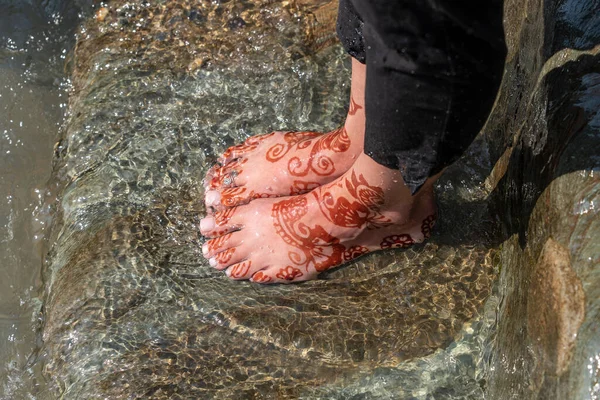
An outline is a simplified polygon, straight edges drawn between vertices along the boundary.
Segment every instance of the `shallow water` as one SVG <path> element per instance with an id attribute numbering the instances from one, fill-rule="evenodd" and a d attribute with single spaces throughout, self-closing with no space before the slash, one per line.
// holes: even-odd
<path id="1" fill-rule="evenodd" d="M 42 247 L 47 220 L 47 212 L 42 205 L 50 175 L 53 148 L 67 103 L 66 79 L 62 71 L 67 50 L 73 42 L 74 21 L 61 14 L 42 8 L 42 3 L 0 0 L 0 399 L 24 398 L 36 384 L 31 378 L 29 361 L 36 344 L 41 314 L 39 297 L 41 289 Z"/>
<path id="2" fill-rule="evenodd" d="M 232 281 L 208 268 L 199 254 L 198 218 L 202 213 L 200 179 L 218 154 L 231 144 L 271 129 L 333 129 L 343 120 L 348 92 L 348 59 L 337 46 L 308 57 L 303 56 L 309 49 L 294 45 L 303 31 L 273 10 L 279 34 L 260 30 L 261 19 L 249 10 L 238 11 L 249 21 L 256 17 L 253 41 L 249 47 L 234 41 L 236 33 L 209 36 L 192 42 L 195 53 L 177 50 L 176 44 L 186 36 L 177 8 L 165 11 L 181 38 L 154 31 L 156 47 L 140 50 L 144 27 L 134 23 L 147 10 L 126 4 L 115 10 L 119 19 L 90 25 L 81 37 L 71 100 L 71 116 L 56 147 L 57 162 L 51 185 L 61 199 L 56 205 L 50 256 L 45 274 L 47 287 L 43 356 L 35 360 L 38 368 L 43 362 L 51 393 L 69 398 L 181 397 L 234 398 L 244 395 L 344 398 L 474 399 L 483 397 L 484 367 L 498 298 L 490 295 L 495 274 L 493 222 L 487 212 L 483 179 L 489 167 L 486 148 L 480 140 L 465 159 L 449 171 L 438 186 L 442 220 L 435 239 L 414 249 L 367 256 L 348 266 L 324 274 L 321 281 L 291 286 L 260 287 Z M 47 391 L 40 394 L 33 380 L 11 373 L 20 386 L 14 397 L 53 398 Z M 209 44 L 235 50 L 227 65 Z M 219 5 L 208 6 L 209 23 L 219 23 Z M 24 357 L 33 346 L 35 324 L 29 323 L 29 335 Z M 207 53 L 213 56 L 208 68 L 198 68 Z M 37 302 L 29 302 L 28 313 L 38 312 Z M 10 345 L 8 359 L 15 360 L 16 350 Z M 49 166 L 53 136 L 46 149 Z M 33 262 L 39 276 L 39 258 Z"/>

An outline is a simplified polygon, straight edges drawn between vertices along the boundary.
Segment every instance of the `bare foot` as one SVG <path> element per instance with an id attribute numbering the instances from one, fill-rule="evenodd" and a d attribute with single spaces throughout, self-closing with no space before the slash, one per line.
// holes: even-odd
<path id="1" fill-rule="evenodd" d="M 349 110 L 344 126 L 334 131 L 325 134 L 313 132 L 278 132 L 252 137 L 241 144 L 230 148 L 219 158 L 218 163 L 209 170 L 205 179 L 207 209 L 221 210 L 225 208 L 247 203 L 255 198 L 277 197 L 301 194 L 334 180 L 348 170 L 363 150 L 365 123 L 364 102 L 365 66 L 353 59 L 351 96 Z"/>
<path id="2" fill-rule="evenodd" d="M 281 199 L 257 199 L 246 205 L 225 209 L 201 220 L 201 233 L 210 238 L 203 246 L 203 253 L 212 267 L 225 271 L 230 278 L 239 280 L 246 279 L 261 283 L 287 283 L 314 279 L 321 272 L 344 263 L 369 252 L 384 249 L 409 246 L 427 239 L 435 222 L 435 205 L 432 186 L 434 179 L 430 179 L 415 196 L 411 196 L 399 172 L 383 167 L 362 153 L 353 166 L 339 178 L 308 193 Z"/>

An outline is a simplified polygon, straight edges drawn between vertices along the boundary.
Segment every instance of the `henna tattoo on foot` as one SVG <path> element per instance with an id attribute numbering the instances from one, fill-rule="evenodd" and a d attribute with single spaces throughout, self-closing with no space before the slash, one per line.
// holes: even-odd
<path id="1" fill-rule="evenodd" d="M 272 215 L 276 232 L 283 240 L 287 244 L 295 249 L 288 252 L 288 257 L 292 264 L 302 268 L 308 273 L 312 267 L 318 272 L 324 271 L 332 266 L 341 264 L 345 249 L 339 239 L 329 234 L 321 225 L 309 226 L 300 220 L 307 214 L 307 197 L 303 195 L 275 203 L 272 210 Z"/>
<path id="2" fill-rule="evenodd" d="M 268 283 L 272 281 L 273 280 L 272 277 L 269 276 L 265 274 L 261 271 L 258 271 L 252 276 L 250 280 L 253 282 L 260 283 Z"/>
<path id="3" fill-rule="evenodd" d="M 363 107 L 359 105 L 354 101 L 353 97 L 351 97 L 350 100 L 350 104 L 348 113 L 350 116 L 354 116 L 360 109 L 363 109 Z"/>
<path id="4" fill-rule="evenodd" d="M 267 134 L 255 136 L 249 138 L 240 145 L 233 146 L 227 149 L 220 158 L 223 164 L 227 160 L 233 158 L 237 158 L 243 155 L 253 151 L 265 140 L 276 133 L 272 132 Z"/>
<path id="5" fill-rule="evenodd" d="M 236 248 L 230 248 L 226 250 L 217 254 L 214 258 L 219 264 L 225 264 L 230 261 L 232 257 L 236 250 Z"/>
<path id="6" fill-rule="evenodd" d="M 382 228 L 393 224 L 390 219 L 381 214 L 380 210 L 384 203 L 384 194 L 383 189 L 375 186 L 369 185 L 363 175 L 357 176 L 353 170 L 350 179 L 345 178 L 339 183 L 348 191 L 348 196 L 342 196 L 327 190 L 316 190 L 312 192 L 316 198 L 323 214 L 327 219 L 336 225 L 349 228 L 361 228 L 365 226 L 369 229 L 373 229 Z"/>
<path id="7" fill-rule="evenodd" d="M 250 260 L 247 260 L 235 265 L 231 270 L 229 276 L 233 278 L 242 278 L 247 275 L 248 272 L 252 264 Z"/>
<path id="8" fill-rule="evenodd" d="M 434 225 L 435 225 L 436 217 L 435 215 L 430 215 L 422 222 L 421 229 L 422 233 L 424 237 L 424 239 L 426 239 L 430 238 Z"/>
<path id="9" fill-rule="evenodd" d="M 385 237 L 382 241 L 380 245 L 381 249 L 398 248 L 406 248 L 416 243 L 415 242 L 412 237 L 408 234 L 402 234 L 398 235 L 392 235 Z"/>
<path id="10" fill-rule="evenodd" d="M 303 276 L 303 274 L 301 270 L 297 268 L 290 266 L 286 266 L 288 267 L 283 268 L 282 267 L 276 275 L 277 278 L 290 281 L 294 280 L 295 278 Z"/>

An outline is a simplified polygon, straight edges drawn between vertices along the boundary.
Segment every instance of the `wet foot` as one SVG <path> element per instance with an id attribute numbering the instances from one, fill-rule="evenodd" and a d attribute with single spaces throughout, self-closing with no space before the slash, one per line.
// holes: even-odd
<path id="1" fill-rule="evenodd" d="M 202 251 L 212 267 L 224 271 L 232 279 L 266 283 L 287 283 L 315 279 L 320 272 L 340 265 L 357 257 L 372 251 L 400 247 L 406 247 L 423 241 L 428 238 L 435 221 L 436 212 L 431 179 L 413 196 L 404 184 L 400 173 L 378 164 L 362 153 L 351 168 L 339 178 L 308 193 L 281 199 L 256 199 L 249 204 L 226 209 L 201 220 L 201 233 L 210 239 L 204 244 Z"/>
<path id="2" fill-rule="evenodd" d="M 364 100 L 365 66 L 353 59 L 351 96 L 349 110 L 344 126 L 334 131 L 325 134 L 313 132 L 278 132 L 252 137 L 241 144 L 230 148 L 218 159 L 218 163 L 209 170 L 205 179 L 206 199 L 207 210 L 221 210 L 243 204 L 257 198 L 269 198 L 301 194 L 334 180 L 340 176 L 350 168 L 363 149 L 365 123 Z"/>

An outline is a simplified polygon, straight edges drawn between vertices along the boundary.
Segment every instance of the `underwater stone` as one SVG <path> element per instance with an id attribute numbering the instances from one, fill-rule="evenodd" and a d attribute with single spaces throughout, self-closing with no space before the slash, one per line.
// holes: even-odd
<path id="1" fill-rule="evenodd" d="M 240 17 L 234 17 L 227 22 L 227 27 L 228 25 L 229 29 L 236 29 L 244 27 L 246 24 L 246 22 Z"/>
<path id="2" fill-rule="evenodd" d="M 203 211 L 200 178 L 217 154 L 232 144 L 285 122 L 284 128 L 333 127 L 343 116 L 348 78 L 339 55 L 328 48 L 334 35 L 335 1 L 319 9 L 303 8 L 293 1 L 248 1 L 241 10 L 237 2 L 150 1 L 143 13 L 126 14 L 135 30 L 118 29 L 118 5 L 127 2 L 116 0 L 108 4 L 101 30 L 93 19 L 86 23 L 86 36 L 74 50 L 70 113 L 55 160 L 54 175 L 58 198 L 44 275 L 46 284 L 44 342 L 49 390 L 64 398 L 303 398 L 377 398 L 378 388 L 387 385 L 391 398 L 403 388 L 392 385 L 385 373 L 408 360 L 418 360 L 451 343 L 465 322 L 477 315 L 490 292 L 494 269 L 487 237 L 502 245 L 497 331 L 490 340 L 488 372 L 480 376 L 488 399 L 582 399 L 598 395 L 599 362 L 591 362 L 600 351 L 597 323 L 600 319 L 599 224 L 594 206 L 600 202 L 600 155 L 596 75 L 600 61 L 598 29 L 580 30 L 576 21 L 593 26 L 596 1 L 506 0 L 505 22 L 508 51 L 505 79 L 483 135 L 492 160 L 499 160 L 487 182 L 488 193 L 470 182 L 479 180 L 487 159 L 468 157 L 449 169 L 442 181 L 440 230 L 428 244 L 415 250 L 371 255 L 324 275 L 322 280 L 298 286 L 259 288 L 247 283 L 233 283 L 201 262 L 197 222 Z M 243 29 L 225 29 L 237 14 L 256 31 L 249 42 Z M 439 393 L 456 393 L 473 373 L 468 372 Z M 342 388 L 360 384 L 365 375 L 373 384 L 344 397 Z M 200 24 L 183 11 L 193 9 L 207 19 Z M 260 87 L 260 81 L 287 88 L 280 93 Z M 500 220 L 504 232 L 499 234 L 485 221 Z M 295 51 L 285 51 L 289 37 L 297 39 Z M 473 364 L 466 356 L 447 363 Z M 480 195 L 466 200 L 460 196 L 471 191 Z"/>
<path id="3" fill-rule="evenodd" d="M 484 132 L 495 166 L 488 180 L 489 186 L 493 188 L 490 203 L 503 227 L 499 292 L 503 299 L 498 311 L 498 327 L 489 366 L 487 393 L 490 399 L 573 399 L 594 398 L 600 395 L 597 379 L 599 367 L 592 362 L 600 351 L 600 339 L 597 328 L 600 317 L 600 242 L 600 226 L 594 206 L 600 201 L 600 125 L 598 121 L 598 104 L 600 93 L 595 77 L 600 63 L 600 35 L 596 25 L 598 1 L 506 0 L 505 5 L 505 29 L 508 51 L 504 77 L 497 100 Z"/>
<path id="4" fill-rule="evenodd" d="M 187 398 L 216 399 L 324 397 L 331 389 L 335 393 L 382 368 L 392 370 L 405 361 L 425 357 L 452 343 L 467 321 L 477 317 L 490 293 L 495 274 L 488 211 L 476 182 L 484 179 L 486 159 L 469 159 L 468 178 L 456 175 L 467 168 L 455 166 L 445 179 L 464 190 L 439 202 L 442 210 L 456 221 L 469 220 L 456 243 L 452 220 L 439 226 L 439 238 L 414 248 L 368 255 L 346 266 L 324 273 L 320 279 L 300 285 L 259 287 L 248 282 L 235 282 L 209 267 L 200 252 L 203 241 L 198 232 L 198 219 L 205 213 L 201 180 L 206 170 L 227 147 L 252 135 L 278 129 L 335 129 L 346 114 L 349 76 L 347 55 L 329 39 L 334 36 L 335 3 L 323 9 L 288 1 L 260 0 L 241 2 L 151 1 L 144 9 L 116 0 L 105 4 L 109 10 L 102 25 L 95 18 L 88 20 L 73 55 L 72 91 L 69 101 L 71 113 L 65 125 L 53 175 L 58 199 L 45 271 L 46 294 L 43 336 L 49 391 L 62 398 Z M 238 14 L 253 31 L 251 41 L 244 29 L 227 29 L 228 20 Z M 130 30 L 118 27 L 120 5 L 130 14 Z M 185 12 L 194 8 L 207 18 L 201 25 L 194 22 Z M 295 38 L 292 53 L 288 39 Z M 467 356 L 457 362 L 472 363 Z M 474 375 L 471 365 L 464 374 Z"/>
<path id="5" fill-rule="evenodd" d="M 557 375 L 563 374 L 569 365 L 578 331 L 585 317 L 585 298 L 581 281 L 573 270 L 571 264 L 569 249 L 549 238 L 544 246 L 531 280 L 531 285 L 527 301 L 527 326 L 539 357 L 552 367 Z"/>
<path id="6" fill-rule="evenodd" d="M 188 18 L 192 21 L 197 24 L 200 24 L 206 20 L 206 19 L 200 11 L 196 9 L 192 9 L 189 13 Z"/>

